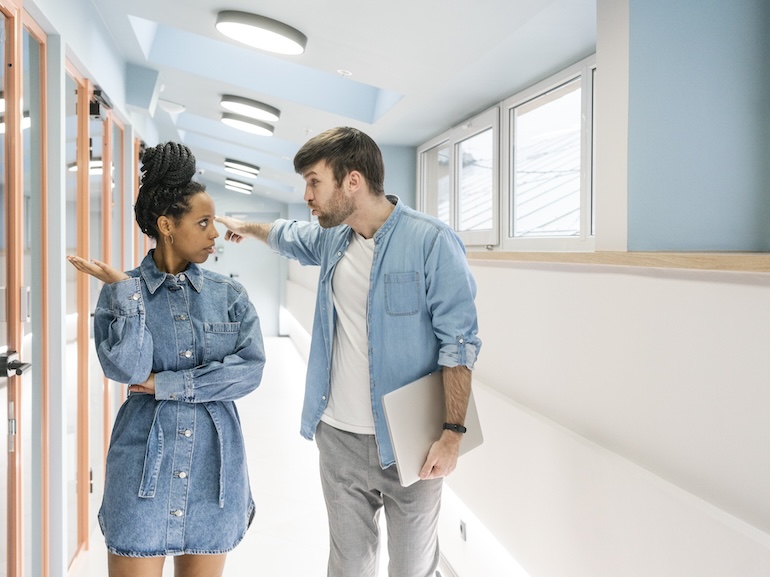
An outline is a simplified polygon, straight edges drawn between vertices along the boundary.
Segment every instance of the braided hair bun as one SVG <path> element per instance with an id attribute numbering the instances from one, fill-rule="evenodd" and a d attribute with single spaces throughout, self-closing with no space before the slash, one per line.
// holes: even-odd
<path id="1" fill-rule="evenodd" d="M 204 190 L 204 186 L 191 180 L 196 172 L 195 158 L 189 148 L 182 144 L 173 142 L 168 142 L 145 150 L 142 156 L 141 183 L 135 207 L 136 220 L 142 232 L 157 240 L 159 236 L 156 220 L 161 216 L 167 216 L 178 219 L 189 210 L 189 197 Z"/>

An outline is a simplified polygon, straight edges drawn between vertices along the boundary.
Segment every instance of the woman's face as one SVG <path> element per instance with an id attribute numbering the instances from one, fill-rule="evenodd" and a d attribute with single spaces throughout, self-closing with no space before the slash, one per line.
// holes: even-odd
<path id="1" fill-rule="evenodd" d="M 173 243 L 168 246 L 174 255 L 186 261 L 199 264 L 205 262 L 210 255 L 215 252 L 215 240 L 219 235 L 214 225 L 215 208 L 213 200 L 206 192 L 200 192 L 190 197 L 190 210 L 177 221 L 172 221 L 172 229 Z"/>

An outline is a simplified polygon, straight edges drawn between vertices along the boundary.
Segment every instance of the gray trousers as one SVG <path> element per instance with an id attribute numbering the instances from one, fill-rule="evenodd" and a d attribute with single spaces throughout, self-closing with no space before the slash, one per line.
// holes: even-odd
<path id="1" fill-rule="evenodd" d="M 375 577 L 377 573 L 379 541 L 378 517 L 381 509 L 385 512 L 389 561 L 388 577 L 434 577 L 439 560 L 438 523 L 443 479 L 420 481 L 408 487 L 401 487 L 395 465 L 381 470 L 374 435 L 361 435 L 343 431 L 321 422 L 316 431 L 316 441 L 319 451 L 321 481 L 327 508 L 330 532 L 330 552 L 327 577 Z"/>

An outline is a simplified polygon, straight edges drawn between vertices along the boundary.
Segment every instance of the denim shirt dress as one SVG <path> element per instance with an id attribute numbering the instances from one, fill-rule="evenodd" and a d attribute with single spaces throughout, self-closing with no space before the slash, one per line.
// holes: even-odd
<path id="1" fill-rule="evenodd" d="M 185 271 L 174 276 L 157 270 L 150 251 L 138 268 L 126 273 L 132 278 L 103 286 L 96 308 L 94 322 L 95 346 L 105 375 L 117 383 L 141 384 L 155 372 L 156 395 L 131 393 L 121 407 L 114 423 L 107 459 L 104 497 L 98 518 L 109 552 L 120 556 L 145 557 L 190 554 L 222 554 L 234 548 L 244 536 L 254 512 L 240 421 L 234 401 L 258 388 L 266 358 L 257 313 L 244 288 L 237 281 L 190 264 Z"/>
<path id="2" fill-rule="evenodd" d="M 391 214 L 374 235 L 375 248 L 370 274 L 367 313 L 367 329 L 370 378 L 369 387 L 380 464 L 383 469 L 395 464 L 395 460 L 382 405 L 383 395 L 442 367 L 464 366 L 473 371 L 481 346 L 475 302 L 476 284 L 469 270 L 463 243 L 450 227 L 433 217 L 410 208 L 393 195 L 387 195 L 388 200 L 395 205 Z M 320 269 L 301 425 L 301 435 L 311 440 L 329 399 L 332 354 L 336 315 L 333 303 L 332 282 L 335 267 L 347 250 L 353 230 L 347 224 L 325 229 L 317 223 L 281 219 L 274 222 L 267 242 L 274 251 L 303 265 L 318 265 Z"/>

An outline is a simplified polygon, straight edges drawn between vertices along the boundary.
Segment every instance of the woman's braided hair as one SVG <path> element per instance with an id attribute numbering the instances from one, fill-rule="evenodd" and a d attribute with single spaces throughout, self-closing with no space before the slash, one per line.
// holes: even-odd
<path id="1" fill-rule="evenodd" d="M 195 158 L 189 148 L 182 144 L 173 142 L 168 142 L 145 150 L 140 159 L 142 163 L 140 187 L 134 210 L 137 223 L 144 234 L 158 240 L 160 235 L 157 225 L 158 218 L 165 215 L 177 221 L 190 210 L 189 200 L 191 196 L 205 190 L 205 186 L 192 180 L 196 170 Z"/>

